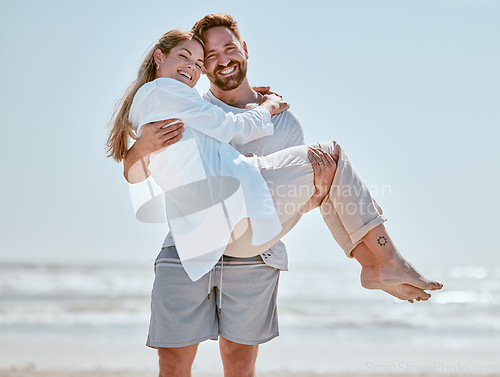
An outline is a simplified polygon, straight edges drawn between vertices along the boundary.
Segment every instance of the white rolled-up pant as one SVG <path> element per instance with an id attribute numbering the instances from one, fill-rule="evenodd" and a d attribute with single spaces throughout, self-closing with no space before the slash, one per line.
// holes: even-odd
<path id="1" fill-rule="evenodd" d="M 261 254 L 272 246 L 295 226 L 303 214 L 302 210 L 315 191 L 314 182 L 314 173 L 308 155 L 308 146 L 298 146 L 282 150 L 266 156 L 251 157 L 252 162 L 258 167 L 270 190 L 283 229 L 276 237 L 264 244 L 258 245 L 252 245 L 252 232 L 248 219 L 242 221 L 234 228 L 233 237 L 223 254 L 237 257 L 247 257 Z M 338 157 L 337 167 L 329 193 L 322 202 L 319 208 L 325 223 L 335 240 L 349 258 L 353 249 L 360 243 L 362 238 L 372 229 L 381 224 L 386 220 L 377 210 L 377 205 L 366 185 L 351 164 L 342 147 L 334 141 L 318 143 L 310 146 L 321 148 L 328 153 L 335 153 Z"/>

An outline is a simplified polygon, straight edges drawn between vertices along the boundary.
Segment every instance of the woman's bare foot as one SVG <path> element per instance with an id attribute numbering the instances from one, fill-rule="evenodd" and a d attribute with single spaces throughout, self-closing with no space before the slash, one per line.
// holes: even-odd
<path id="1" fill-rule="evenodd" d="M 397 257 L 390 260 L 382 261 L 380 267 L 380 276 L 381 282 L 387 285 L 391 285 L 408 284 L 421 289 L 430 290 L 436 290 L 440 289 L 444 286 L 437 282 L 428 279 L 424 277 L 407 261 L 401 257 Z"/>
<path id="2" fill-rule="evenodd" d="M 371 284 L 369 289 L 378 289 L 383 291 L 401 300 L 406 300 L 413 304 L 414 300 L 419 301 L 427 301 L 431 296 L 430 294 L 421 289 L 407 284 L 393 285 L 388 285 L 381 283 L 377 283 L 375 284 Z"/>
<path id="3" fill-rule="evenodd" d="M 361 273 L 361 284 L 364 288 L 372 290 L 381 290 L 399 299 L 408 301 L 412 303 L 416 300 L 419 301 L 426 301 L 432 296 L 421 289 L 408 284 L 390 285 L 383 283 L 380 279 L 380 265 L 375 265 L 368 267 L 363 267 Z"/>
<path id="4" fill-rule="evenodd" d="M 369 232 L 363 238 L 363 242 L 370 250 L 374 255 L 380 264 L 380 282 L 387 285 L 393 285 L 408 284 L 423 290 L 436 290 L 442 288 L 442 284 L 428 279 L 422 275 L 407 261 L 403 258 L 394 245 L 383 225 L 383 223 Z"/>
<path id="5" fill-rule="evenodd" d="M 365 289 L 381 290 L 401 300 L 407 300 L 412 303 L 416 300 L 419 301 L 427 301 L 432 296 L 419 288 L 407 284 L 393 285 L 384 284 L 381 280 L 380 264 L 378 260 L 368 247 L 364 243 L 360 243 L 352 252 L 353 257 L 356 258 L 362 267 L 360 279 L 361 279 L 361 284 Z"/>

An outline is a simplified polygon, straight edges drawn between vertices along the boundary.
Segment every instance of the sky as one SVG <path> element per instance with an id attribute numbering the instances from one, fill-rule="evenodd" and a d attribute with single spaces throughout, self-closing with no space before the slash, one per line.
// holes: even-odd
<path id="1" fill-rule="evenodd" d="M 493 0 L 409 0 L 291 1 L 215 2 L 127 1 L 0 1 L 0 120 L 4 134 L 0 150 L 1 162 L 0 263 L 148 263 L 154 259 L 167 231 L 166 224 L 145 224 L 134 219 L 128 185 L 122 176 L 122 166 L 105 156 L 105 143 L 114 105 L 135 76 L 146 50 L 165 32 L 175 28 L 188 29 L 207 13 L 226 12 L 237 20 L 249 50 L 248 75 L 251 85 L 269 85 L 287 100 L 301 120 L 308 143 L 335 139 L 343 145 L 354 165 L 370 187 L 389 221 L 385 224 L 401 252 L 412 261 L 422 264 L 500 264 L 500 216 L 498 152 L 500 117 L 500 2 Z M 326 263 L 349 263 L 329 234 L 317 210 L 307 215 L 285 240 L 289 250 L 291 263 L 307 263 L 310 259 Z M 209 88 L 205 76 L 197 86 L 201 94 Z"/>

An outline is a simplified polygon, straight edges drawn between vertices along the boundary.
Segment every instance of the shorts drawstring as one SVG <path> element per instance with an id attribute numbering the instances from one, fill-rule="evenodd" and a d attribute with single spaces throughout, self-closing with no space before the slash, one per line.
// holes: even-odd
<path id="1" fill-rule="evenodd" d="M 223 261 L 223 255 L 221 258 L 221 265 L 220 282 L 218 287 L 219 291 L 219 308 L 218 312 L 220 316 L 221 313 L 222 303 L 222 289 L 223 269 L 224 266 Z M 209 273 L 209 278 L 207 295 L 207 299 L 210 299 L 210 295 L 212 286 L 212 277 L 213 269 L 211 269 Z"/>
<path id="2" fill-rule="evenodd" d="M 207 299 L 210 299 L 211 286 L 212 270 L 211 268 L 209 275 L 208 290 Z"/>
<path id="3" fill-rule="evenodd" d="M 221 272 L 220 276 L 219 293 L 219 315 L 221 315 L 222 303 L 222 287 L 223 269 L 224 265 L 223 258 L 224 255 L 222 255 L 221 260 Z"/>

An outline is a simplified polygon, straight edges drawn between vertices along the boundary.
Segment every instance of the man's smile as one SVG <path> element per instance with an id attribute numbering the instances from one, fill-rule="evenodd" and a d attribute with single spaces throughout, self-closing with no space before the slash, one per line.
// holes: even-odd
<path id="1" fill-rule="evenodd" d="M 237 64 L 235 64 L 231 66 L 226 68 L 219 71 L 218 72 L 219 75 L 226 76 L 230 75 L 235 72 L 237 68 Z"/>

